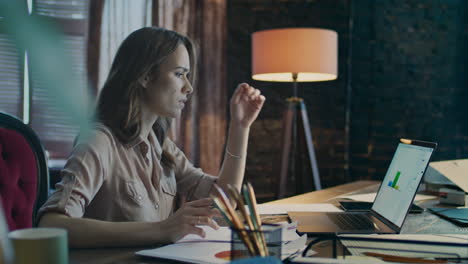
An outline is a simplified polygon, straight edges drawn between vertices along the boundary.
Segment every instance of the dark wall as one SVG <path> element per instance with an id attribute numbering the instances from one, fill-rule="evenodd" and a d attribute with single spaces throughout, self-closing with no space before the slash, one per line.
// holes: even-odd
<path id="1" fill-rule="evenodd" d="M 299 83 L 299 95 L 305 99 L 315 142 L 317 156 L 323 185 L 328 186 L 341 182 L 345 181 L 344 160 L 345 132 L 344 134 L 346 98 L 346 71 L 348 28 L 348 4 L 347 0 L 333 1 L 266 1 L 234 0 L 228 2 L 228 84 L 231 95 L 237 83 L 245 81 L 260 89 L 266 96 L 267 100 L 258 120 L 252 128 L 249 149 L 246 176 L 247 180 L 253 181 L 254 187 L 262 194 L 271 194 L 273 179 L 278 176 L 281 146 L 281 125 L 282 113 L 285 107 L 285 98 L 292 96 L 292 84 L 286 83 L 256 82 L 251 79 L 251 33 L 260 30 L 284 27 L 316 27 L 332 29 L 339 33 L 339 77 L 336 81 L 317 83 Z"/>
<path id="2" fill-rule="evenodd" d="M 415 138 L 440 142 L 439 148 L 434 156 L 436 160 L 468 157 L 468 126 L 463 117 L 468 113 L 465 62 L 468 54 L 461 48 L 467 45 L 467 1 L 461 0 L 274 0 L 230 0 L 228 4 L 228 86 L 231 95 L 238 82 L 245 81 L 260 89 L 267 96 L 267 101 L 258 121 L 252 126 L 247 165 L 246 179 L 251 181 L 264 199 L 272 198 L 275 183 L 274 179 L 278 176 L 281 145 L 282 112 L 285 106 L 285 99 L 292 95 L 292 86 L 287 83 L 255 82 L 251 78 L 251 36 L 254 31 L 283 27 L 316 27 L 332 29 L 339 33 L 339 77 L 336 81 L 317 83 L 300 83 L 299 94 L 307 104 L 323 187 L 331 186 L 359 179 L 382 179 L 399 137 Z"/>
<path id="3" fill-rule="evenodd" d="M 398 138 L 405 137 L 438 142 L 439 146 L 433 157 L 434 160 L 468 158 L 468 133 L 466 116 L 468 112 L 468 89 L 466 79 L 468 73 L 465 63 L 467 59 L 467 22 L 468 0 L 404 0 L 394 1 L 354 0 L 352 7 L 354 21 L 351 72 L 352 83 L 350 141 L 351 152 L 350 169 L 351 179 L 381 179 L 384 175 Z"/>

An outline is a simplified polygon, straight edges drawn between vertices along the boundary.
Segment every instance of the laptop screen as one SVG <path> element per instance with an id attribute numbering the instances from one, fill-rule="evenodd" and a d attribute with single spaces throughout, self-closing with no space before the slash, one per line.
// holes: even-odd
<path id="1" fill-rule="evenodd" d="M 397 226 L 401 227 L 414 196 L 417 191 L 420 181 L 423 176 L 432 153 L 434 149 L 429 147 L 399 143 L 399 144 L 374 202 L 372 209 L 379 214 Z"/>

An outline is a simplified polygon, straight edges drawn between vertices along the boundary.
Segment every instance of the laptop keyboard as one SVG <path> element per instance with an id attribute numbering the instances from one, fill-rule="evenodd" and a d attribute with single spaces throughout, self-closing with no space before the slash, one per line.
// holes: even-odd
<path id="1" fill-rule="evenodd" d="M 373 222 L 364 214 L 337 213 L 339 214 L 327 214 L 328 217 L 338 226 L 343 230 L 360 230 L 373 229 L 375 228 Z"/>

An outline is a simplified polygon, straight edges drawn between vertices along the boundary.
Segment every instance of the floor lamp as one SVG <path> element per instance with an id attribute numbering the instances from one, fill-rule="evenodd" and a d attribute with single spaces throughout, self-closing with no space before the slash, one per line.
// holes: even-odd
<path id="1" fill-rule="evenodd" d="M 277 198 L 282 198 L 286 195 L 289 169 L 296 182 L 296 192 L 301 193 L 308 191 L 315 186 L 315 190 L 321 190 L 321 184 L 315 152 L 312 138 L 312 134 L 305 104 L 303 99 L 297 96 L 298 82 L 313 82 L 333 80 L 337 78 L 338 70 L 337 62 L 338 36 L 336 32 L 331 30 L 314 28 L 283 28 L 255 32 L 252 36 L 252 76 L 254 80 L 278 82 L 293 82 L 293 97 L 288 98 L 283 121 L 283 136 L 281 162 L 281 168 L 278 177 L 276 194 Z M 302 169 L 306 164 L 310 166 L 312 178 L 302 178 L 302 173 L 298 173 L 298 168 Z M 303 155 L 298 155 L 299 146 L 307 149 L 307 160 L 302 160 Z M 304 144 L 298 145 L 299 139 L 299 131 L 304 138 Z"/>

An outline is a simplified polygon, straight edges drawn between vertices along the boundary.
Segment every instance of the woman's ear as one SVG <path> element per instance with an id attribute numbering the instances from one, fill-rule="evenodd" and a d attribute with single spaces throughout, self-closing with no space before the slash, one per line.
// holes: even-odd
<path id="1" fill-rule="evenodd" d="M 142 77 L 139 79 L 139 81 L 140 85 L 144 88 L 148 88 L 147 87 L 149 80 L 150 79 L 146 76 Z"/>

